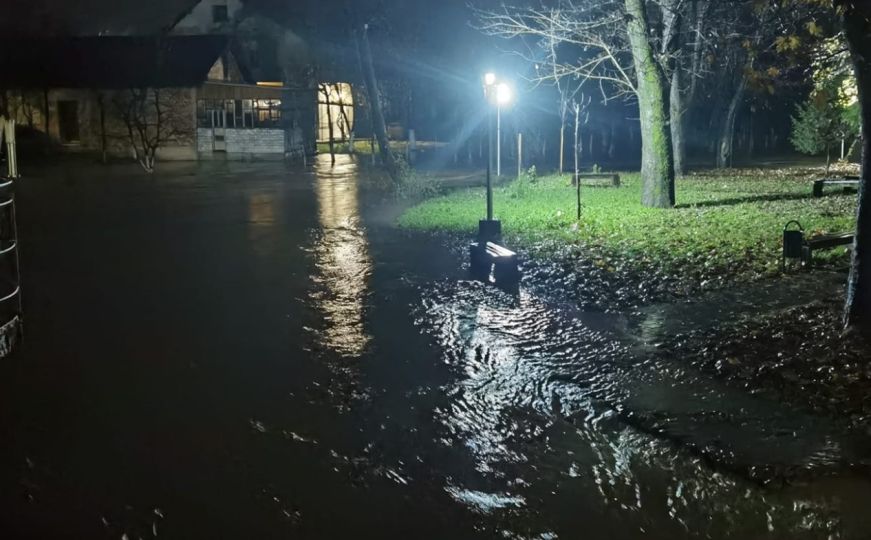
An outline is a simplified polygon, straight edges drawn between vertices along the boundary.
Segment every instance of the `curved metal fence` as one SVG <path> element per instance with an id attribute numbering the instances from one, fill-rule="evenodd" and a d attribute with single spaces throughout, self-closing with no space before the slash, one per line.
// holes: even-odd
<path id="1" fill-rule="evenodd" d="M 4 357 L 11 353 L 21 336 L 22 330 L 22 300 L 20 280 L 20 270 L 18 233 L 17 228 L 14 186 L 14 181 L 5 177 L 0 177 L 0 357 Z"/>

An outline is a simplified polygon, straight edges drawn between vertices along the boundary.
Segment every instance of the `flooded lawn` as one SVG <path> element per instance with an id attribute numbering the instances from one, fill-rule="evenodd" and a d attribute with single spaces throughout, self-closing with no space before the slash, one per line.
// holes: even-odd
<path id="1" fill-rule="evenodd" d="M 327 159 L 308 172 L 269 164 L 178 168 L 151 179 L 122 168 L 47 169 L 19 182 L 19 206 L 26 313 L 26 341 L 0 368 L 0 535 L 4 538 L 581 538 L 864 538 L 871 527 L 866 451 L 835 422 L 720 383 L 676 359 L 652 354 L 653 342 L 668 328 L 691 326 L 700 313 L 664 307 L 625 315 L 580 310 L 543 283 L 528 278 L 515 296 L 467 279 L 462 248 L 441 237 L 404 232 L 392 226 L 396 210 L 358 186 L 360 172 L 347 160 L 331 168 Z"/>

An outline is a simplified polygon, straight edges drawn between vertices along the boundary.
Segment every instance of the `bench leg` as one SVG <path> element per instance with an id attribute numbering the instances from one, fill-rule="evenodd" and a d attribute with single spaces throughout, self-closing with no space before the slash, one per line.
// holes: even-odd
<path id="1" fill-rule="evenodd" d="M 803 265 L 810 265 L 812 261 L 812 249 L 808 246 L 802 246 L 802 252 L 801 261 Z"/>
<path id="2" fill-rule="evenodd" d="M 484 249 L 474 244 L 469 247 L 470 261 L 470 273 L 475 279 L 486 280 L 489 276 L 491 270 L 492 264 Z"/>
<path id="3" fill-rule="evenodd" d="M 520 275 L 518 264 L 516 260 L 505 261 L 497 262 L 494 266 L 494 279 L 498 282 L 504 282 L 513 283 L 519 281 Z"/>

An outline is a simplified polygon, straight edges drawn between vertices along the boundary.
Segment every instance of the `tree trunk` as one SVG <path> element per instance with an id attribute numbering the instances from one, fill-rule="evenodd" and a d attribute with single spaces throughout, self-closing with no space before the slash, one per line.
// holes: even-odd
<path id="1" fill-rule="evenodd" d="M 831 162 L 831 148 L 830 144 L 827 144 L 826 147 L 826 167 L 825 176 L 828 176 L 829 174 Z"/>
<path id="2" fill-rule="evenodd" d="M 590 130 L 588 149 L 589 159 L 591 163 L 595 163 L 594 140 L 594 131 Z"/>
<path id="3" fill-rule="evenodd" d="M 685 172 L 684 167 L 684 159 L 683 114 L 685 108 L 683 78 L 684 67 L 683 63 L 676 53 L 681 46 L 682 36 L 681 31 L 684 24 L 684 19 L 681 15 L 687 9 L 682 0 L 663 0 L 659 2 L 662 24 L 661 54 L 663 58 L 667 59 L 667 65 L 669 96 L 669 127 L 672 138 L 673 156 L 674 167 L 676 176 L 683 176 Z M 690 11 L 696 11 L 696 7 L 693 2 Z"/>
<path id="4" fill-rule="evenodd" d="M 845 312 L 845 326 L 860 328 L 866 332 L 871 331 L 871 182 L 869 178 L 871 174 L 871 22 L 871 5 L 856 3 L 844 10 L 843 21 L 848 41 L 851 49 L 858 89 L 861 112 L 862 153 L 861 162 L 862 167 L 857 216 L 857 226 L 853 249 Z"/>
<path id="5" fill-rule="evenodd" d="M 685 123 L 684 118 L 684 104 L 681 71 L 679 67 L 673 71 L 670 90 L 670 115 L 671 121 L 670 126 L 673 145 L 674 163 L 675 176 L 682 176 L 686 174 L 685 163 L 686 150 L 684 134 Z"/>
<path id="6" fill-rule="evenodd" d="M 574 108 L 575 115 L 574 130 L 574 143 L 573 147 L 574 161 L 574 179 L 576 183 L 577 205 L 577 220 L 580 221 L 581 217 L 581 180 L 579 174 L 579 156 L 580 148 L 579 127 L 580 107 L 576 104 Z"/>
<path id="7" fill-rule="evenodd" d="M 320 90 L 324 96 L 324 101 L 327 113 L 328 129 L 328 146 L 331 159 L 331 164 L 334 165 L 336 161 L 334 143 L 334 130 L 332 114 L 332 105 L 330 99 L 330 87 L 326 84 L 320 84 Z"/>
<path id="8" fill-rule="evenodd" d="M 401 183 L 402 179 L 393 154 L 389 146 L 389 142 L 374 67 L 372 54 L 368 36 L 368 24 L 363 24 L 363 31 L 359 33 L 358 52 L 361 57 L 361 64 L 363 68 L 363 77 L 372 110 L 374 134 L 378 142 L 380 155 L 389 175 L 394 183 Z"/>
<path id="9" fill-rule="evenodd" d="M 560 135 L 559 168 L 559 173 L 563 175 L 564 169 L 564 155 L 565 133 L 565 120 L 563 119 L 561 120 Z"/>
<path id="10" fill-rule="evenodd" d="M 720 133 L 717 150 L 717 159 L 716 164 L 717 168 L 726 168 L 732 166 L 734 136 L 737 114 L 743 101 L 747 85 L 747 78 L 745 74 L 742 74 L 738 85 L 728 107 Z"/>
<path id="11" fill-rule="evenodd" d="M 105 99 L 102 93 L 98 91 L 97 101 L 99 109 L 100 132 L 101 144 L 101 162 L 106 165 L 107 161 L 107 143 Z"/>
<path id="12" fill-rule="evenodd" d="M 579 128 L 580 123 L 579 120 L 580 110 L 578 106 L 575 107 L 574 132 L 573 157 L 574 161 L 574 173 L 576 181 L 580 182 L 579 175 L 581 143 Z"/>
<path id="13" fill-rule="evenodd" d="M 611 122 L 610 133 L 608 149 L 608 157 L 610 162 L 613 162 L 614 156 L 615 156 L 617 135 L 616 130 L 616 122 Z"/>
<path id="14" fill-rule="evenodd" d="M 48 141 L 48 145 L 45 149 L 49 150 L 51 146 L 50 125 L 50 110 L 49 95 L 49 91 L 47 88 L 43 90 L 43 116 L 44 130 L 46 139 L 44 140 Z"/>
<path id="15" fill-rule="evenodd" d="M 642 144 L 642 203 L 647 207 L 669 208 L 675 205 L 673 148 L 669 124 L 669 114 L 667 98 L 668 90 L 666 79 L 661 67 L 654 57 L 654 51 L 649 39 L 649 25 L 643 0 L 624 0 L 628 17 L 626 24 L 638 80 L 637 85 Z"/>
<path id="16" fill-rule="evenodd" d="M 752 121 L 753 117 L 751 116 L 749 120 L 751 126 L 748 132 L 747 157 L 751 158 L 754 157 L 756 146 L 756 131 L 752 125 Z"/>

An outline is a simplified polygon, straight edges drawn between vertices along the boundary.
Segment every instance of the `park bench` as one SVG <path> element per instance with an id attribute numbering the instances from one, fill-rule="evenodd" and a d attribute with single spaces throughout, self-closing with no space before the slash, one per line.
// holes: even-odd
<path id="1" fill-rule="evenodd" d="M 791 220 L 783 229 L 783 253 L 782 268 L 785 272 L 787 259 L 800 259 L 802 263 L 806 265 L 812 263 L 813 251 L 833 248 L 839 246 L 852 244 L 855 234 L 850 232 L 818 235 L 806 238 L 800 223 Z"/>
<path id="2" fill-rule="evenodd" d="M 473 242 L 470 246 L 471 269 L 474 275 L 482 277 L 489 276 L 492 267 L 495 281 L 516 282 L 519 278 L 519 261 L 516 253 L 504 247 L 492 242 L 481 243 Z"/>
<path id="3" fill-rule="evenodd" d="M 809 238 L 804 241 L 802 252 L 802 261 L 806 264 L 810 264 L 812 261 L 813 250 L 830 249 L 839 246 L 852 244 L 854 239 L 854 233 L 847 233 L 843 233 L 819 235 Z"/>
<path id="4" fill-rule="evenodd" d="M 858 187 L 860 179 L 854 176 L 847 176 L 840 178 L 827 178 L 815 180 L 813 183 L 813 197 L 822 197 L 823 193 L 824 187 L 829 185 L 849 187 Z"/>
<path id="5" fill-rule="evenodd" d="M 577 185 L 579 180 L 606 180 L 612 187 L 620 187 L 621 183 L 619 174 L 613 173 L 580 173 L 573 176 L 573 180 L 572 185 Z"/>

